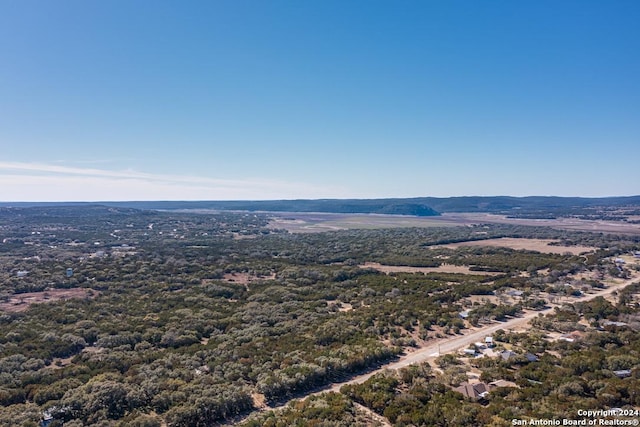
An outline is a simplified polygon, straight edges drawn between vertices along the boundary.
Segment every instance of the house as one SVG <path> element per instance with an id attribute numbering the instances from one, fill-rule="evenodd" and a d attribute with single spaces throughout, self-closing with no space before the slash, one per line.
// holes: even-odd
<path id="1" fill-rule="evenodd" d="M 486 397 L 489 392 L 490 387 L 486 384 L 481 382 L 481 383 L 472 384 L 468 383 L 463 383 L 458 387 L 452 389 L 462 394 L 466 397 L 471 399 L 478 400 Z"/>

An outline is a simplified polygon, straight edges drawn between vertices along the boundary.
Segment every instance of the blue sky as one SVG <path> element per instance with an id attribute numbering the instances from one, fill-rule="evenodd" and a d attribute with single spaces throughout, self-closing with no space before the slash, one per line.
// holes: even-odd
<path id="1" fill-rule="evenodd" d="M 640 194 L 640 2 L 634 1 L 278 1 L 90 1 L 0 0 L 0 201 L 247 199 L 507 195 L 611 196 Z"/>

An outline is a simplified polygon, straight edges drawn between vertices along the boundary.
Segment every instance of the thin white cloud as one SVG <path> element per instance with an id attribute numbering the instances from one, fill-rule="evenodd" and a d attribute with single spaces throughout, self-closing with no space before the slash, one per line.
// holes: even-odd
<path id="1" fill-rule="evenodd" d="M 120 200 L 253 200 L 303 198 L 341 197 L 342 189 L 320 187 L 304 183 L 252 178 L 244 180 L 234 180 L 164 174 L 153 174 L 131 170 L 119 171 L 63 166 L 40 163 L 6 162 L 0 161 L 0 201 L 97 201 Z"/>

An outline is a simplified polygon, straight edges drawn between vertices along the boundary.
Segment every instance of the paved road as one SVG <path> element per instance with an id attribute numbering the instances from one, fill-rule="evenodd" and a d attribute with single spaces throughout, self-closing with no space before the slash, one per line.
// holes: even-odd
<path id="1" fill-rule="evenodd" d="M 372 376 L 383 371 L 403 368 L 410 365 L 424 362 L 437 357 L 441 354 L 447 354 L 469 346 L 478 341 L 483 342 L 485 337 L 492 334 L 499 329 L 508 330 L 526 326 L 530 320 L 542 314 L 552 313 L 555 306 L 539 311 L 527 311 L 523 316 L 469 330 L 464 335 L 449 337 L 432 342 L 428 345 L 406 355 L 394 362 L 384 365 L 377 369 L 366 374 L 360 375 L 343 382 L 333 384 L 329 387 L 303 396 L 297 396 L 296 399 L 304 399 L 309 396 L 329 392 L 339 392 L 341 387 L 348 384 L 359 384 L 364 382 Z M 638 272 L 628 280 L 615 284 L 609 284 L 608 288 L 578 297 L 570 298 L 570 302 L 588 301 L 599 296 L 607 296 L 633 283 L 640 281 L 640 272 Z M 281 408 L 287 405 L 289 401 L 263 408 L 265 410 Z"/>
<path id="2" fill-rule="evenodd" d="M 443 354 L 450 353 L 469 346 L 476 342 L 483 342 L 485 337 L 500 329 L 509 330 L 527 325 L 530 320 L 542 314 L 547 314 L 553 312 L 554 306 L 540 311 L 528 311 L 523 316 L 473 329 L 464 335 L 441 339 L 404 356 L 398 360 L 383 366 L 376 370 L 353 378 L 347 381 L 333 384 L 329 389 L 323 391 L 329 391 L 338 392 L 343 385 L 363 383 L 372 376 L 384 370 L 393 369 L 399 369 L 414 364 L 418 364 Z M 630 279 L 620 283 L 610 285 L 605 289 L 575 298 L 571 298 L 570 302 L 587 301 L 600 296 L 606 296 L 612 293 L 640 280 L 640 272 Z"/>

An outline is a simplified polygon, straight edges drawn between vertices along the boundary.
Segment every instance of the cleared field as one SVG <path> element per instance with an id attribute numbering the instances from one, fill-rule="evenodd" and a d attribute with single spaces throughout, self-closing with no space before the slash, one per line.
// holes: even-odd
<path id="1" fill-rule="evenodd" d="M 557 229 L 597 232 L 629 234 L 640 234 L 640 224 L 631 224 L 623 222 L 596 220 L 582 220 L 570 218 L 548 219 L 525 219 L 509 218 L 503 215 L 499 215 L 480 213 L 446 213 L 441 216 L 423 217 L 396 215 L 312 213 L 284 212 L 275 213 L 267 212 L 271 217 L 270 228 L 285 229 L 292 233 L 313 233 L 349 229 L 368 229 L 414 227 L 446 227 L 484 224 L 488 223 L 551 227 Z"/>
<path id="2" fill-rule="evenodd" d="M 435 272 L 442 273 L 471 274 L 488 276 L 502 274 L 502 273 L 478 271 L 472 271 L 466 266 L 460 266 L 445 264 L 438 267 L 422 267 L 400 266 L 383 265 L 378 263 L 371 262 L 367 262 L 359 266 L 361 268 L 372 268 L 381 272 L 388 273 L 398 272 L 413 273 L 419 272 L 426 273 L 431 273 Z"/>
<path id="3" fill-rule="evenodd" d="M 468 247 L 489 246 L 510 248 L 516 250 L 529 250 L 544 253 L 554 253 L 561 254 L 569 252 L 576 255 L 588 252 L 595 251 L 595 247 L 579 246 L 566 246 L 550 245 L 558 241 L 547 239 L 508 238 L 499 238 L 497 239 L 492 239 L 472 241 L 460 242 L 451 244 L 431 246 L 430 248 L 445 248 L 454 249 L 462 247 Z"/>
<path id="4" fill-rule="evenodd" d="M 53 289 L 45 291 L 16 294 L 9 297 L 8 301 L 0 303 L 0 310 L 7 312 L 21 312 L 27 310 L 30 305 L 40 303 L 53 302 L 61 300 L 67 300 L 73 298 L 91 298 L 97 295 L 98 292 L 90 289 L 82 288 L 72 288 L 68 289 Z"/>
<path id="5" fill-rule="evenodd" d="M 285 229 L 292 233 L 312 233 L 351 229 L 372 229 L 414 227 L 446 227 L 464 225 L 457 220 L 443 217 L 423 217 L 392 215 L 364 214 L 299 213 L 282 213 L 272 217 L 269 227 L 279 229 Z"/>

